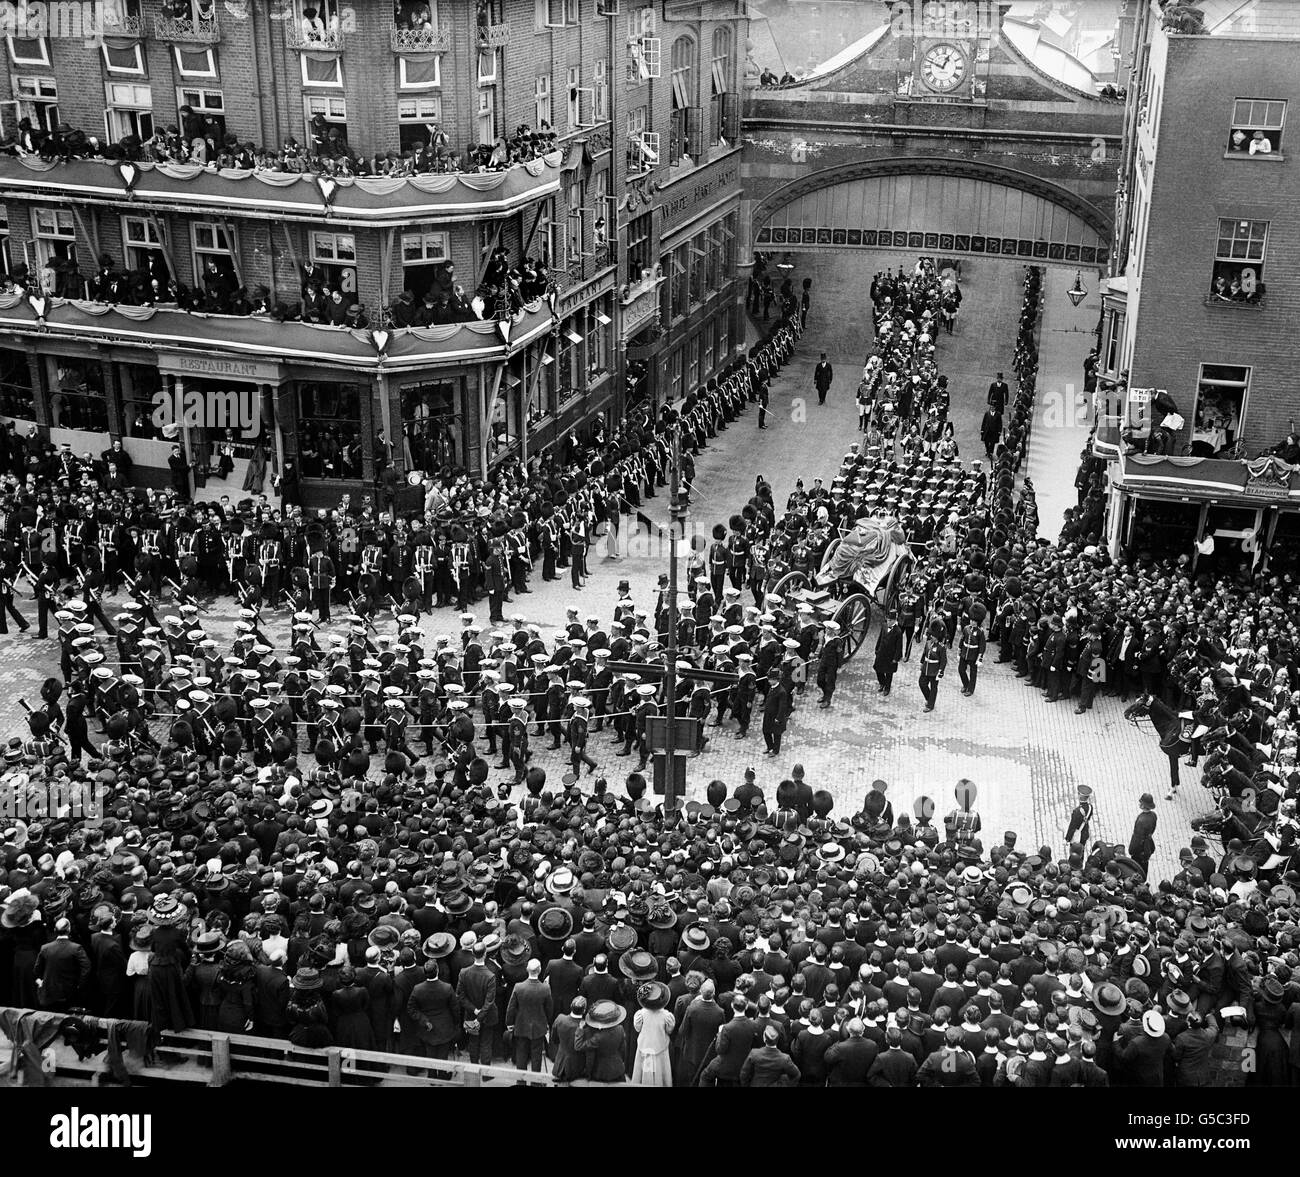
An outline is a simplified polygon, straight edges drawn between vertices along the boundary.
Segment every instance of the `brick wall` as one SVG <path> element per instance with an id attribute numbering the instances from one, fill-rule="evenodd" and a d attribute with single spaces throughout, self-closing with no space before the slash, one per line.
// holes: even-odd
<path id="1" fill-rule="evenodd" d="M 1248 365 L 1252 368 L 1244 434 L 1251 452 L 1279 442 L 1300 410 L 1295 373 L 1300 367 L 1300 334 L 1294 330 L 1300 311 L 1300 205 L 1296 170 L 1300 161 L 1300 73 L 1295 69 L 1297 43 L 1217 37 L 1170 37 L 1165 76 L 1134 336 L 1130 381 L 1134 387 L 1166 387 L 1178 402 L 1190 428 L 1200 364 Z M 1207 304 L 1220 218 L 1267 219 L 1269 226 L 1263 277 L 1267 291 L 1264 305 Z M 1281 159 L 1225 159 L 1234 98 L 1287 99 L 1289 106 Z"/>

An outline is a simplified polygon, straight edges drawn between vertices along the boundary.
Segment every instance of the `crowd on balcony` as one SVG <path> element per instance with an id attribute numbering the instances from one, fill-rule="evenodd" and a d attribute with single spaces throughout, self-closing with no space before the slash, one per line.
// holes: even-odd
<path id="1" fill-rule="evenodd" d="M 493 143 L 471 143 L 454 150 L 445 129 L 435 120 L 423 125 L 425 134 L 410 147 L 363 154 L 347 141 L 346 128 L 317 114 L 311 120 L 305 142 L 290 134 L 279 148 L 259 146 L 224 129 L 213 116 L 196 113 L 189 104 L 179 107 L 180 125 L 169 124 L 146 139 L 131 134 L 115 142 L 105 142 L 63 121 L 47 132 L 23 117 L 14 133 L 0 140 L 0 152 L 55 161 L 94 158 L 107 160 L 202 166 L 211 171 L 236 170 L 340 176 L 402 176 L 424 174 L 480 173 L 504 170 L 543 157 L 557 149 L 557 133 L 545 122 L 535 129 L 526 123 Z"/>

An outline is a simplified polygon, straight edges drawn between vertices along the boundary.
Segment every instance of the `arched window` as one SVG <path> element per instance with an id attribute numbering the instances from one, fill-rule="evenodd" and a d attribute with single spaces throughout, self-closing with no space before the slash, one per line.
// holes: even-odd
<path id="1" fill-rule="evenodd" d="M 688 154 L 694 159 L 700 152 L 700 110 L 698 100 L 698 50 L 696 42 L 691 36 L 681 35 L 673 44 L 671 54 L 671 118 L 669 164 L 678 164 Z"/>
<path id="2" fill-rule="evenodd" d="M 725 25 L 714 30 L 712 43 L 710 90 L 710 144 L 716 145 L 724 141 L 733 146 L 736 137 L 735 124 L 735 93 L 733 89 L 732 30 Z"/>

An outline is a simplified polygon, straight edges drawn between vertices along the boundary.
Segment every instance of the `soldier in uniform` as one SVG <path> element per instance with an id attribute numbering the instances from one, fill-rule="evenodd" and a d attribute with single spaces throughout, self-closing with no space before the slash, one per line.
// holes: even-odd
<path id="1" fill-rule="evenodd" d="M 831 619 L 822 626 L 827 634 L 820 653 L 817 674 L 817 685 L 823 693 L 818 705 L 823 709 L 830 708 L 836 687 L 839 669 L 843 659 L 842 640 L 839 624 Z"/>
<path id="2" fill-rule="evenodd" d="M 15 577 L 18 569 L 10 562 L 0 573 L 0 634 L 8 634 L 7 618 L 11 617 L 23 633 L 30 629 L 30 625 L 14 606 Z"/>
<path id="3" fill-rule="evenodd" d="M 313 547 L 308 559 L 307 570 L 313 604 L 318 613 L 318 618 L 321 623 L 328 622 L 331 617 L 330 608 L 332 591 L 336 582 L 336 574 L 334 564 L 325 547 L 325 537 L 323 528 L 310 537 Z"/>
<path id="4" fill-rule="evenodd" d="M 947 665 L 947 632 L 942 620 L 936 619 L 931 624 L 925 644 L 920 655 L 918 683 L 925 700 L 925 711 L 933 711 L 937 700 L 938 682 L 944 675 Z"/>
<path id="5" fill-rule="evenodd" d="M 960 850 L 964 848 L 975 849 L 976 838 L 981 828 L 980 817 L 973 807 L 977 792 L 974 782 L 964 779 L 959 781 L 954 791 L 957 807 L 945 817 L 945 831 L 948 844 Z"/>
<path id="6" fill-rule="evenodd" d="M 958 668 L 964 696 L 972 696 L 975 692 L 978 674 L 986 649 L 986 639 L 982 626 L 971 620 L 962 627 L 960 639 Z"/>
<path id="7" fill-rule="evenodd" d="M 1064 837 L 1067 844 L 1078 843 L 1085 846 L 1091 841 L 1091 822 L 1094 813 L 1093 790 L 1089 785 L 1081 785 L 1077 787 L 1078 803 L 1073 810 Z"/>

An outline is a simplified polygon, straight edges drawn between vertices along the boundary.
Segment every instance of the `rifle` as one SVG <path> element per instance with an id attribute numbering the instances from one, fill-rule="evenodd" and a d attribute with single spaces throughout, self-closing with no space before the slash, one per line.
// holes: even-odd
<path id="1" fill-rule="evenodd" d="M 174 579 L 168 577 L 163 580 L 173 591 L 175 599 L 183 603 L 192 604 L 196 605 L 200 612 L 209 612 L 206 608 L 197 605 L 184 590 Z"/>

